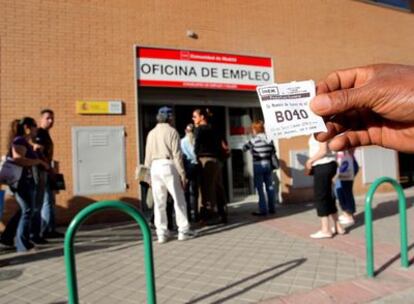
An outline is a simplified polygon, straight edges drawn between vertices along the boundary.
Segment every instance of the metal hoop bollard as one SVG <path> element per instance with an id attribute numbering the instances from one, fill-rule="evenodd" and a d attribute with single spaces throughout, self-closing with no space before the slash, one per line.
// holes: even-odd
<path id="1" fill-rule="evenodd" d="M 407 268 L 409 267 L 408 258 L 407 231 L 406 199 L 403 190 L 401 186 L 396 180 L 389 177 L 382 177 L 375 180 L 374 182 L 370 187 L 367 194 L 365 202 L 365 226 L 366 248 L 366 268 L 368 277 L 374 277 L 374 258 L 373 237 L 372 210 L 371 205 L 374 194 L 378 187 L 383 183 L 390 183 L 394 188 L 398 194 L 399 205 L 400 225 L 400 234 L 401 266 Z"/>
<path id="2" fill-rule="evenodd" d="M 153 259 L 152 246 L 152 241 L 151 232 L 148 224 L 143 215 L 134 207 L 126 203 L 119 201 L 101 201 L 93 204 L 80 211 L 71 222 L 65 236 L 64 247 L 64 254 L 67 277 L 68 296 L 69 304 L 79 304 L 75 261 L 73 243 L 75 234 L 81 224 L 92 214 L 101 211 L 111 209 L 116 209 L 128 214 L 139 224 L 143 235 L 144 245 L 144 258 L 146 274 L 147 292 L 147 299 L 149 304 L 155 304 L 156 300 Z"/>

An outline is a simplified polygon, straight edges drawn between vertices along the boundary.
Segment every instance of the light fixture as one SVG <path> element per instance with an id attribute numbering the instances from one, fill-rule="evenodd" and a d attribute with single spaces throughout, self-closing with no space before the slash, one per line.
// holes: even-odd
<path id="1" fill-rule="evenodd" d="M 194 39 L 198 39 L 198 37 L 197 33 L 192 30 L 187 30 L 186 34 L 187 36 L 188 37 Z"/>

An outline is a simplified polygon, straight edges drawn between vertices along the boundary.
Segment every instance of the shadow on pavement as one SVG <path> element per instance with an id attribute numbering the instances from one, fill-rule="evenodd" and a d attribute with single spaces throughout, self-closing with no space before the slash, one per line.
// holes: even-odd
<path id="1" fill-rule="evenodd" d="M 185 303 L 190 304 L 197 303 L 205 300 L 218 294 L 222 293 L 240 285 L 261 277 L 264 277 L 258 281 L 253 282 L 249 285 L 245 287 L 241 290 L 237 290 L 232 293 L 209 303 L 223 303 L 260 285 L 275 278 L 288 272 L 304 263 L 308 259 L 302 258 L 283 263 L 269 268 L 257 273 L 253 275 L 248 276 L 237 281 L 229 284 L 224 287 L 215 290 L 207 294 L 201 296 L 197 298 L 193 299 Z M 273 272 L 277 270 L 277 272 Z"/>
<path id="2" fill-rule="evenodd" d="M 134 230 L 127 234 L 125 233 L 122 235 L 118 234 L 118 231 L 112 231 L 103 238 L 102 235 L 83 235 L 75 238 L 75 242 L 74 245 L 76 253 L 80 253 L 98 250 L 109 249 L 109 248 L 119 246 L 128 243 L 128 246 L 137 246 L 138 242 L 142 240 L 140 233 Z M 64 253 L 63 248 L 63 242 L 53 243 L 39 247 L 37 251 L 24 254 L 18 254 L 8 251 L 3 251 L 2 255 L 8 255 L 5 257 L 0 259 L 0 263 L 1 267 L 20 265 L 41 260 L 55 258 L 63 257 Z"/>
<path id="3" fill-rule="evenodd" d="M 112 247 L 111 251 L 118 251 L 118 246 L 127 247 L 136 246 L 138 242 L 142 241 L 142 236 L 138 224 L 132 221 L 120 223 L 118 227 L 113 224 L 109 225 L 101 224 L 95 226 L 82 225 L 82 234 L 75 236 L 75 248 L 77 253 L 96 250 L 108 249 Z M 235 206 L 229 205 L 229 223 L 203 227 L 199 229 L 199 237 L 201 237 L 236 229 L 248 225 L 254 224 L 261 221 L 274 220 L 278 218 L 307 211 L 313 208 L 312 204 L 284 205 L 278 205 L 276 211 L 276 215 L 264 217 L 254 217 L 250 213 L 257 210 L 257 202 L 248 202 Z M 63 257 L 63 239 L 58 241 L 54 240 L 48 244 L 39 246 L 36 252 L 21 255 L 15 254 L 12 250 L 0 251 L 0 263 L 1 267 L 24 264 L 45 259 Z M 152 230 L 153 235 L 156 233 Z"/>
<path id="4" fill-rule="evenodd" d="M 399 213 L 398 206 L 398 200 L 389 200 L 391 201 L 382 202 L 375 205 L 373 205 L 373 221 L 383 218 L 387 217 L 392 216 Z M 349 232 L 364 225 L 365 224 L 364 219 L 364 210 L 362 210 L 362 211 L 355 215 L 355 224 L 347 228 Z M 407 198 L 406 205 L 407 209 L 411 208 L 413 204 L 412 199 L 413 198 Z"/>
<path id="5" fill-rule="evenodd" d="M 281 205 L 277 205 L 276 211 L 276 215 L 271 215 L 260 217 L 254 216 L 250 213 L 257 211 L 258 202 L 248 202 L 238 205 L 229 204 L 229 215 L 227 224 L 221 224 L 209 226 L 206 226 L 200 229 L 200 233 L 199 237 L 201 237 L 235 229 L 244 226 L 254 224 L 258 222 L 266 221 L 271 220 L 276 220 L 279 218 L 293 215 L 293 214 L 305 212 L 309 210 L 314 208 L 312 204 L 303 204 Z"/>
<path id="6" fill-rule="evenodd" d="M 378 269 L 379 270 L 374 271 L 374 275 L 376 276 L 378 275 L 389 267 L 395 262 L 401 258 L 401 254 L 398 254 L 393 257 L 387 262 Z M 414 248 L 414 243 L 412 243 L 412 244 L 408 246 L 408 252 L 412 249 Z M 410 261 L 409 259 L 409 266 L 410 266 L 414 263 L 414 259 L 413 257 Z"/>

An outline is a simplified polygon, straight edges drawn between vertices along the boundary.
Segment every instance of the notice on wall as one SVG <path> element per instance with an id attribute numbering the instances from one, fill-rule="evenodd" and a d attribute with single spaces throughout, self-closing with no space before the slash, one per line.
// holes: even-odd
<path id="1" fill-rule="evenodd" d="M 306 81 L 294 82 L 279 84 L 275 84 L 258 87 L 257 91 L 260 101 L 265 121 L 265 128 L 267 136 L 271 138 L 288 138 L 303 135 L 308 135 L 317 132 L 326 132 L 327 130 L 322 118 L 311 111 L 309 105 L 310 100 L 315 96 L 315 83 L 311 80 Z"/>
<path id="2" fill-rule="evenodd" d="M 76 101 L 76 113 L 79 114 L 114 114 L 118 115 L 123 114 L 123 110 L 122 101 L 117 100 L 115 101 L 88 101 L 78 100 L 80 101 Z"/>

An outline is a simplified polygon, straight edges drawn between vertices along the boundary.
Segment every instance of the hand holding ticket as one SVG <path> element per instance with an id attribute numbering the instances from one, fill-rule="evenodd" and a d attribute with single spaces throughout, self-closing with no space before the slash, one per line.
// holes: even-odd
<path id="1" fill-rule="evenodd" d="M 294 136 L 307 135 L 318 132 L 326 132 L 327 130 L 322 118 L 311 111 L 309 105 L 310 100 L 315 96 L 315 84 L 312 80 L 304 81 L 269 85 L 258 87 L 257 91 L 260 101 L 265 121 L 265 128 L 267 136 L 271 138 L 289 138 Z"/>

